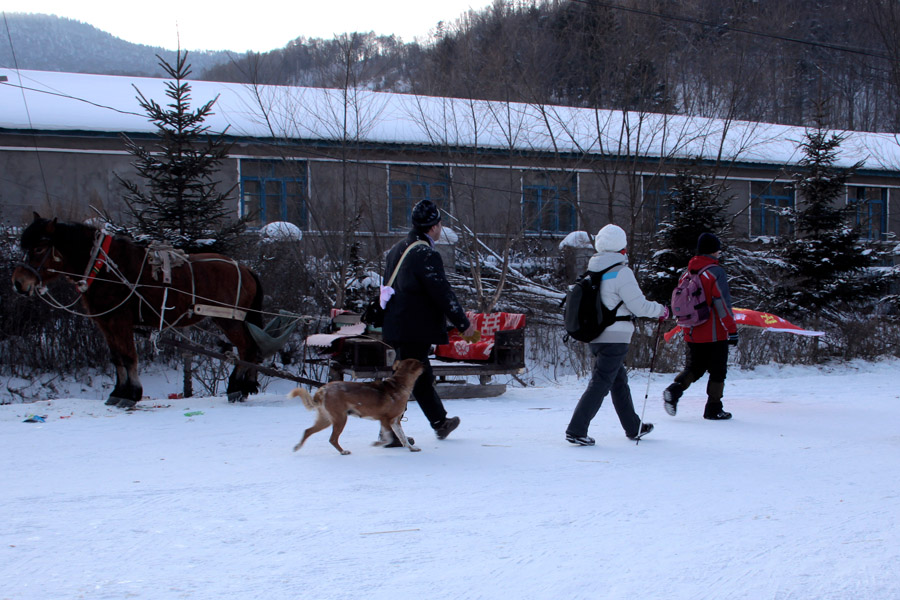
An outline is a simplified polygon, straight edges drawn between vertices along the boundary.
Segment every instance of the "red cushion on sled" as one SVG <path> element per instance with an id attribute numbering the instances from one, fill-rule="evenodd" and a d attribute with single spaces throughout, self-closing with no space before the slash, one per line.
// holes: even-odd
<path id="1" fill-rule="evenodd" d="M 437 346 L 435 352 L 436 357 L 445 359 L 471 361 L 488 360 L 494 345 L 494 336 L 497 331 L 519 329 L 525 327 L 525 315 L 520 313 L 505 313 L 501 312 L 485 314 L 481 313 L 467 312 L 467 316 L 481 334 L 481 339 L 477 342 L 471 343 L 463 340 L 459 331 L 455 329 L 449 331 L 449 343 Z"/>

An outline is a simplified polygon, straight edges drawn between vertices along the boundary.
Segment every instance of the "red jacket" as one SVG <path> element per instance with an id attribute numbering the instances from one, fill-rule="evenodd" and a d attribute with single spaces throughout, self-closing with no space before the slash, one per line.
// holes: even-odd
<path id="1" fill-rule="evenodd" d="M 692 257 L 687 268 L 695 273 L 708 266 L 701 276 L 701 280 L 706 298 L 711 307 L 710 318 L 705 323 L 689 328 L 684 328 L 684 337 L 687 342 L 704 343 L 727 340 L 728 334 L 738 332 L 731 308 L 730 292 L 725 272 L 716 259 L 706 254 Z"/>

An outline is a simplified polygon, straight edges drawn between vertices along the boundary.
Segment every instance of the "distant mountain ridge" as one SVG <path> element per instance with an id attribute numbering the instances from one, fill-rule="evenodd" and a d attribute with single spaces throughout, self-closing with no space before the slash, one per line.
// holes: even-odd
<path id="1" fill-rule="evenodd" d="M 67 72 L 159 77 L 164 75 L 158 64 L 157 54 L 174 64 L 175 52 L 161 48 L 127 42 L 86 23 L 70 19 L 50 15 L 23 13 L 7 13 L 5 22 L 0 24 L 0 67 Z M 189 61 L 192 65 L 193 77 L 198 77 L 204 71 L 214 66 L 229 62 L 234 55 L 224 51 L 189 51 Z M 5 31 L 7 23 L 9 30 Z"/>

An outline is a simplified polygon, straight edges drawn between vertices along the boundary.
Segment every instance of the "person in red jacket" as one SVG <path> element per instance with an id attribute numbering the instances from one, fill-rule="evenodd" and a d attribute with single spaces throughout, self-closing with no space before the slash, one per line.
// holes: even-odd
<path id="1" fill-rule="evenodd" d="M 728 345 L 737 345 L 738 335 L 733 313 L 727 275 L 718 261 L 721 249 L 720 240 L 711 233 L 703 233 L 698 238 L 696 255 L 689 261 L 688 268 L 693 274 L 702 271 L 701 279 L 705 296 L 710 307 L 710 318 L 704 323 L 684 329 L 684 337 L 687 344 L 686 366 L 663 392 L 664 406 L 667 413 L 673 417 L 676 413 L 678 400 L 690 385 L 708 372 L 707 399 L 704 411 L 704 418 L 710 420 L 731 420 L 732 414 L 724 411 L 722 400 L 727 369 Z"/>

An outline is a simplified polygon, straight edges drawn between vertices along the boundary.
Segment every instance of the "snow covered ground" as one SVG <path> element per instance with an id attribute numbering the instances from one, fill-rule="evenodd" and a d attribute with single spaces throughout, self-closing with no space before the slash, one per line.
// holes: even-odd
<path id="1" fill-rule="evenodd" d="M 510 391 L 495 399 L 447 401 L 450 413 L 461 416 L 462 425 L 448 440 L 436 441 L 417 406 L 411 406 L 405 428 L 423 452 L 371 447 L 378 425 L 352 418 L 341 440 L 353 455 L 341 456 L 327 443 L 328 431 L 315 434 L 297 454 L 290 451 L 314 416 L 284 394 L 291 387 L 280 382 L 243 405 L 228 405 L 223 398 L 163 399 L 178 388 L 178 377 L 145 377 L 146 410 L 126 412 L 106 407 L 93 390 L 74 398 L 0 406 L 0 439 L 3 445 L 0 536 L 0 599 L 387 599 L 533 598 L 538 599 L 883 599 L 900 597 L 900 499 L 899 360 L 826 368 L 766 367 L 729 373 L 724 404 L 736 417 L 728 423 L 701 419 L 705 381 L 686 392 L 675 418 L 665 415 L 659 395 L 672 376 L 653 374 L 646 417 L 657 429 L 638 445 L 624 437 L 608 399 L 590 428 L 599 445 L 579 448 L 565 442 L 563 432 L 586 380 Z M 634 372 L 630 383 L 639 410 L 646 388 L 647 372 Z M 30 414 L 46 415 L 46 423 L 23 423 Z"/>

